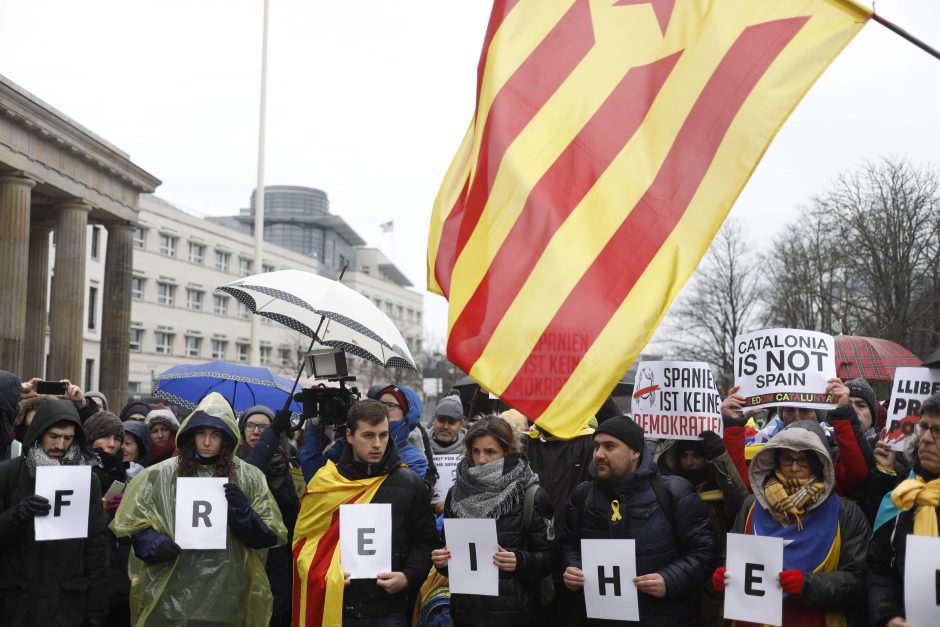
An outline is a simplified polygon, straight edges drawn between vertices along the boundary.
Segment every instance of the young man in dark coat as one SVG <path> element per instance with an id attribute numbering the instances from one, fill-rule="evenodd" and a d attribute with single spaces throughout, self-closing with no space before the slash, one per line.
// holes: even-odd
<path id="1" fill-rule="evenodd" d="M 643 429 L 626 416 L 606 420 L 594 431 L 594 461 L 597 479 L 579 484 L 570 502 L 562 544 L 563 578 L 568 590 L 582 590 L 584 585 L 581 557 L 581 539 L 636 539 L 637 577 L 633 581 L 639 593 L 639 622 L 645 626 L 697 625 L 698 591 L 718 560 L 717 535 L 707 508 L 688 481 L 678 476 L 660 477 L 645 445 Z M 629 625 L 627 621 L 590 620 L 591 625 Z M 669 503 L 663 505 L 657 496 L 654 481 L 662 486 Z"/>
<path id="2" fill-rule="evenodd" d="M 63 626 L 102 625 L 108 610 L 107 589 L 107 534 L 98 479 L 92 473 L 87 538 L 38 542 L 34 538 L 34 517 L 48 515 L 51 508 L 48 500 L 35 494 L 36 467 L 40 465 L 90 465 L 96 459 L 88 448 L 77 410 L 73 402 L 53 398 L 44 402 L 39 408 L 24 438 L 23 457 L 0 463 L 0 613 L 0 625 L 45 627 L 50 625 Z"/>

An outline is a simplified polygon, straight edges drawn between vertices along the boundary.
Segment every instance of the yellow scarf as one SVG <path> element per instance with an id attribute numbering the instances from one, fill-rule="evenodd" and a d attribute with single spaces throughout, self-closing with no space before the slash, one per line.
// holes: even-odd
<path id="1" fill-rule="evenodd" d="M 310 481 L 303 495 L 293 538 L 294 566 L 293 604 L 295 609 L 292 624 L 329 627 L 341 627 L 344 580 L 340 559 L 339 534 L 339 505 L 370 502 L 388 475 L 384 475 L 357 480 L 349 480 L 342 476 L 332 461 L 328 461 Z"/>
<path id="2" fill-rule="evenodd" d="M 911 509 L 914 505 L 918 506 L 914 518 L 913 535 L 921 536 L 938 537 L 938 528 L 936 510 L 940 503 L 940 478 L 928 482 L 920 476 L 915 475 L 915 479 L 909 479 L 902 482 L 895 488 L 891 495 L 892 503 L 898 508 L 906 511 Z"/>

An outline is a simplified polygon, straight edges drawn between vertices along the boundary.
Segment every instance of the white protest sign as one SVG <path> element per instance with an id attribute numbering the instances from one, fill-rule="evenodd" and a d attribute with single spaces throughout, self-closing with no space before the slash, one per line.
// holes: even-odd
<path id="1" fill-rule="evenodd" d="M 35 517 L 35 541 L 84 538 L 88 536 L 89 505 L 91 497 L 91 466 L 37 466 L 36 471 L 35 494 L 44 497 L 49 501 L 51 509 L 48 515 Z"/>
<path id="2" fill-rule="evenodd" d="M 447 546 L 452 555 L 448 563 L 449 588 L 452 593 L 498 596 L 499 571 L 492 558 L 498 549 L 495 519 L 443 519 Z"/>
<path id="3" fill-rule="evenodd" d="M 593 540 L 581 539 L 582 570 L 585 578 L 584 590 L 587 618 L 634 621 L 639 621 L 638 593 L 633 580 L 636 576 L 635 541 L 626 539 L 610 540 Z"/>
<path id="4" fill-rule="evenodd" d="M 391 564 L 392 544 L 391 540 L 392 524 L 391 504 L 356 504 L 340 506 L 340 534 L 341 562 L 343 571 L 350 572 L 350 579 L 375 579 L 378 573 L 391 572 Z"/>
<path id="5" fill-rule="evenodd" d="M 730 533 L 727 536 L 727 571 L 730 575 L 725 590 L 724 614 L 726 619 L 738 620 L 778 626 L 782 624 L 783 592 L 778 582 L 778 576 L 783 568 L 783 553 L 784 543 L 782 538 L 767 537 Z"/>
<path id="6" fill-rule="evenodd" d="M 940 394 L 940 369 L 913 367 L 896 368 L 892 389 L 886 426 L 885 442 L 895 450 L 903 451 L 907 445 L 906 440 L 912 435 L 919 420 L 920 407 L 925 399 L 934 394 Z"/>
<path id="7" fill-rule="evenodd" d="M 940 625 L 940 538 L 908 535 L 907 540 L 904 579 L 905 618 L 908 623 L 916 627 L 932 625 Z"/>
<path id="8" fill-rule="evenodd" d="M 643 361 L 638 364 L 632 401 L 633 418 L 644 430 L 646 437 L 691 440 L 698 439 L 700 432 L 709 430 L 721 435 L 723 431 L 721 415 L 721 402 L 709 364 L 702 362 Z"/>
<path id="9" fill-rule="evenodd" d="M 227 544 L 228 505 L 225 495 L 223 485 L 228 482 L 227 478 L 178 477 L 176 481 L 176 500 L 174 541 L 184 550 L 196 549 L 207 550 L 225 549 Z"/>
<path id="10" fill-rule="evenodd" d="M 817 409 L 833 409 L 835 405 L 831 397 L 825 393 L 828 380 L 836 377 L 836 370 L 833 337 L 819 332 L 789 329 L 769 329 L 740 335 L 735 338 L 735 384 L 741 387 L 738 393 L 747 399 L 745 407 L 748 411 L 775 405 L 785 405 Z"/>
<path id="11" fill-rule="evenodd" d="M 462 454 L 441 454 L 437 455 L 433 455 L 433 460 L 439 475 L 434 487 L 434 491 L 431 502 L 433 504 L 441 503 L 445 501 L 448 492 L 455 482 L 457 469 Z"/>

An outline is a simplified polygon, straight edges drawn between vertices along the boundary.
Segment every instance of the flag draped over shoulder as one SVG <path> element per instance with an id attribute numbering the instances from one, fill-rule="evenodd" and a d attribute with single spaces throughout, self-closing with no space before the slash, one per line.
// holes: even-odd
<path id="1" fill-rule="evenodd" d="M 388 474 L 359 480 L 349 480 L 342 476 L 333 461 L 328 461 L 311 480 L 301 500 L 301 506 L 293 536 L 294 572 L 292 598 L 292 624 L 296 627 L 305 625 L 329 627 L 341 627 L 344 580 L 340 559 L 339 532 L 339 505 L 358 503 L 369 504 Z"/>
<path id="2" fill-rule="evenodd" d="M 576 434 L 611 391 L 653 333 L 674 297 L 694 270 L 773 136 L 810 86 L 872 14 L 852 0 L 768 0 L 733 2 L 710 0 L 495 0 L 478 68 L 476 113 L 436 198 L 430 229 L 428 256 L 429 288 L 449 299 L 448 357 L 487 389 L 559 438 Z"/>

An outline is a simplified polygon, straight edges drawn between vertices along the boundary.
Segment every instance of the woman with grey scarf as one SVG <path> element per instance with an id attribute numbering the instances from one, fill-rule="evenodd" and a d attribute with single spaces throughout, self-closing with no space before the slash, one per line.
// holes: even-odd
<path id="1" fill-rule="evenodd" d="M 520 626 L 542 624 L 539 615 L 541 603 L 540 583 L 558 564 L 553 522 L 553 509 L 549 497 L 538 484 L 538 476 L 532 470 L 527 459 L 519 450 L 519 442 L 510 424 L 499 416 L 489 415 L 480 418 L 471 426 L 464 439 L 465 453 L 458 466 L 454 485 L 446 497 L 444 518 L 496 518 L 498 549 L 492 558 L 499 571 L 499 596 L 451 594 L 450 612 L 454 625 L 495 626 Z M 432 562 L 445 575 L 451 553 L 445 548 L 432 551 Z M 527 525 L 525 512 L 526 492 L 534 490 L 534 501 L 530 519 Z"/>

